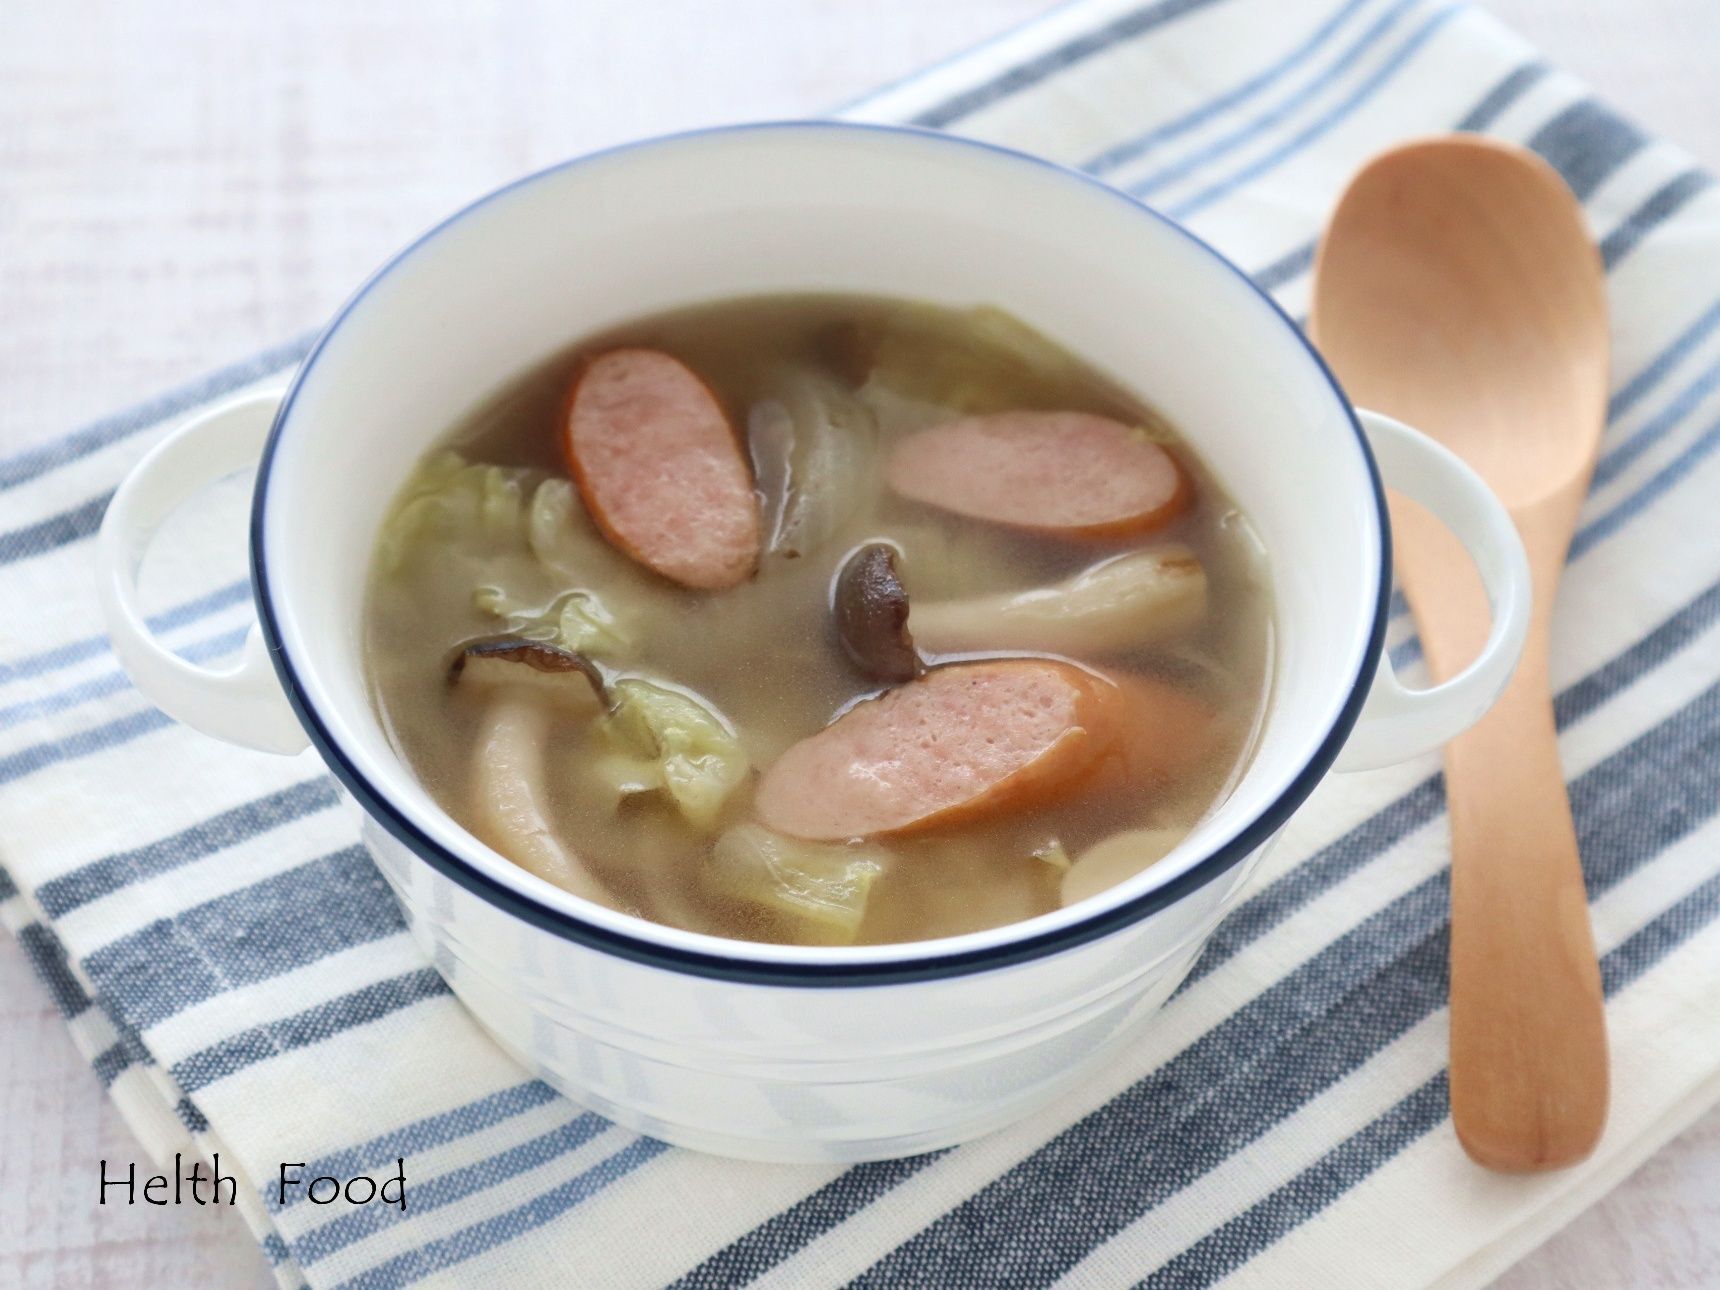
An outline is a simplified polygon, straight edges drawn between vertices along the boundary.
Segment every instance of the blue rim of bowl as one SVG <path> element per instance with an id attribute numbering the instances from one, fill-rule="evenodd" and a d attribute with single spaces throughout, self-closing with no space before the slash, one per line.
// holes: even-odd
<path id="1" fill-rule="evenodd" d="M 486 194 L 421 234 L 372 273 L 336 313 L 300 365 L 280 405 L 259 462 L 251 515 L 251 581 L 261 631 L 279 679 L 305 731 L 332 773 L 372 818 L 425 863 L 495 907 L 571 942 L 652 967 L 736 983 L 794 987 L 844 987 L 909 983 L 995 970 L 1054 954 L 1112 934 L 1168 906 L 1220 876 L 1271 838 L 1327 774 L 1360 715 L 1383 650 L 1391 576 L 1391 537 L 1386 498 L 1378 467 L 1350 401 L 1325 361 L 1288 314 L 1239 267 L 1205 241 L 1170 218 L 1091 175 L 1017 149 L 918 127 L 812 119 L 742 123 L 685 131 L 617 145 L 544 168 Z M 747 133 L 815 130 L 913 137 L 948 147 L 976 150 L 1047 170 L 1127 204 L 1142 216 L 1184 238 L 1237 278 L 1279 319 L 1328 382 L 1351 427 L 1372 487 L 1378 524 L 1380 565 L 1372 629 L 1359 669 L 1335 720 L 1309 759 L 1279 795 L 1231 839 L 1161 886 L 1058 928 L 977 949 L 925 955 L 900 961 L 796 963 L 748 957 L 749 942 L 733 941 L 734 951 L 720 954 L 674 947 L 592 924 L 568 912 L 554 909 L 492 877 L 434 841 L 365 777 L 336 742 L 311 702 L 286 650 L 270 596 L 264 533 L 271 469 L 299 391 L 343 322 L 390 272 L 449 227 L 515 190 L 602 158 L 696 139 Z"/>

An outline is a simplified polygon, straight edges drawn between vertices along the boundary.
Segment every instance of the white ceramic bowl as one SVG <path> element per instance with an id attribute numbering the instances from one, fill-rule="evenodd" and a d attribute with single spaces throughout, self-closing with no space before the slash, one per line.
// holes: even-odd
<path id="1" fill-rule="evenodd" d="M 1472 722 L 1498 694 L 1516 661 L 1527 622 L 1528 571 L 1508 518 L 1477 478 L 1448 453 L 1388 419 L 1354 411 L 1297 328 L 1232 265 L 1181 228 L 1095 180 L 1018 153 L 932 133 L 826 122 L 731 127 L 632 145 L 558 166 L 490 195 L 426 234 L 377 273 L 337 315 L 285 393 L 243 399 L 184 425 L 144 460 L 116 496 L 103 532 L 103 589 L 116 650 L 140 688 L 173 716 L 230 741 L 286 753 L 312 742 L 365 814 L 365 837 L 424 950 L 495 1039 L 554 1086 L 629 1127 L 691 1147 L 770 1160 L 848 1160 L 903 1155 L 962 1141 L 1035 1109 L 1137 1031 L 1178 984 L 1281 826 L 1344 751 L 1347 765 L 1374 765 L 1423 752 Z M 369 556 L 383 512 L 419 456 L 462 412 L 511 376 L 582 335 L 673 306 L 752 293 L 846 291 L 1003 306 L 1109 372 L 1171 417 L 1253 520 L 1270 552 L 1277 632 L 1271 705 L 1253 761 L 1228 800 L 1164 861 L 1088 902 L 1010 926 L 949 939 L 860 949 L 769 946 L 690 934 L 594 906 L 538 880 L 479 843 L 436 806 L 392 749 L 368 697 L 358 631 Z M 259 624 L 237 669 L 216 674 L 180 661 L 151 640 L 136 606 L 135 571 L 155 525 L 195 489 L 261 452 L 251 549 Z M 1405 691 L 1381 657 L 1389 577 L 1387 518 L 1369 442 L 1392 482 L 1439 513 L 1475 556 L 1496 608 L 1492 636 L 1471 669 L 1432 691 Z"/>

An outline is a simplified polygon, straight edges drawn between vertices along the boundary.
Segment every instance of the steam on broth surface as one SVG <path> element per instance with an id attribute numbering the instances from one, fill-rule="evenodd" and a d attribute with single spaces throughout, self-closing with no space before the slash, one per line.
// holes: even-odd
<path id="1" fill-rule="evenodd" d="M 735 938 L 813 944 L 882 943 L 960 934 L 1028 918 L 1101 891 L 1159 859 L 1220 801 L 1247 757 L 1268 680 L 1271 600 L 1251 528 L 1163 418 L 1008 314 L 844 295 L 737 299 L 661 315 L 582 341 L 519 377 L 457 423 L 404 487 L 377 543 L 363 626 L 373 698 L 399 752 L 448 814 L 513 861 L 579 894 L 669 925 Z"/>

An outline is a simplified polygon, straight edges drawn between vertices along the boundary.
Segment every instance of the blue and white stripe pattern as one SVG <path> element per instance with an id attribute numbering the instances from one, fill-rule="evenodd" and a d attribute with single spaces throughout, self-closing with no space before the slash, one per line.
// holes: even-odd
<path id="1" fill-rule="evenodd" d="M 91 535 L 115 482 L 168 421 L 218 394 L 279 375 L 304 352 L 303 342 L 1 463 L 0 602 L 24 608 L 0 646 L 0 908 L 95 1067 L 155 1156 L 218 1149 L 252 1179 L 244 1211 L 284 1285 L 391 1287 L 412 1284 L 745 1285 L 1482 1284 L 1720 1096 L 1720 568 L 1720 195 L 1681 152 L 1646 137 L 1483 15 L 1444 0 L 1084 0 L 847 110 L 851 116 L 951 128 L 1085 166 L 1190 223 L 1301 314 L 1318 223 L 1351 171 L 1377 148 L 1413 134 L 1462 127 L 1527 143 L 1558 167 L 1585 203 L 1610 270 L 1616 366 L 1610 428 L 1559 606 L 1554 672 L 1559 718 L 1609 1000 L 1617 1082 L 1612 1128 L 1593 1162 L 1558 1177 L 1502 1180 L 1466 1166 L 1447 1124 L 1444 1021 L 1447 881 L 1443 801 L 1432 761 L 1325 783 L 1150 1034 L 1054 1109 L 980 1142 L 923 1158 L 843 1169 L 739 1164 L 682 1152 L 616 1128 L 538 1084 L 487 1043 L 416 951 L 317 762 L 238 753 L 167 723 L 118 674 L 87 593 Z M 157 629 L 191 658 L 218 659 L 235 651 L 250 612 L 237 555 L 217 569 L 206 556 L 240 542 L 234 507 L 213 508 L 205 537 L 164 552 Z M 410 1212 L 274 1204 L 267 1185 L 282 1159 L 340 1172 L 381 1170 L 402 1155 L 412 1176 Z M 1414 668 L 1412 629 L 1398 612 L 1390 644 Z"/>

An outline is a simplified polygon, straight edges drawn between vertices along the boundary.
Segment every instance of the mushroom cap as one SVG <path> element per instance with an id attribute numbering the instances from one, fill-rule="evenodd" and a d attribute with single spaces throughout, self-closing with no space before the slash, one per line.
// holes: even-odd
<path id="1" fill-rule="evenodd" d="M 530 687 L 552 702 L 587 709 L 608 706 L 607 683 L 601 670 L 585 655 L 545 642 L 516 637 L 499 637 L 472 642 L 457 650 L 449 665 L 449 683 L 458 687 L 491 690 L 503 687 Z"/>

